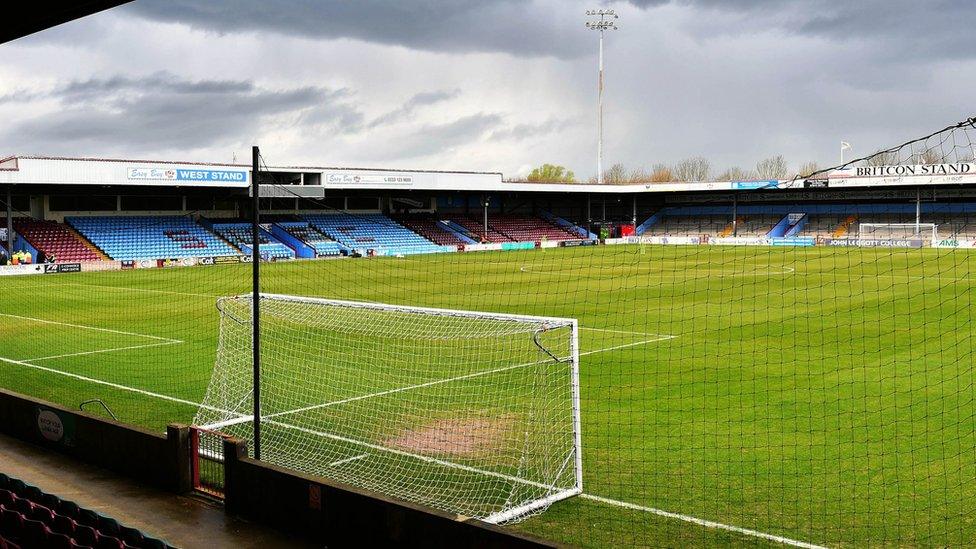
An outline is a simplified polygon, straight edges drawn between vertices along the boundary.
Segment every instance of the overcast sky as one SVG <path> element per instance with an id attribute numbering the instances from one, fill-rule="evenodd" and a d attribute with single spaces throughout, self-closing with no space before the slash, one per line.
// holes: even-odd
<path id="1" fill-rule="evenodd" d="M 268 163 L 502 171 L 513 178 L 544 162 L 564 164 L 585 179 L 596 172 L 597 34 L 584 28 L 586 8 L 613 7 L 620 15 L 619 28 L 606 39 L 605 166 L 619 161 L 629 168 L 672 162 L 697 154 L 710 159 L 714 174 L 732 165 L 750 169 L 763 157 L 782 153 L 793 166 L 815 160 L 824 165 L 837 162 L 840 140 L 850 141 L 860 155 L 951 124 L 976 113 L 976 45 L 971 28 L 976 6 L 972 0 L 856 0 L 648 0 L 604 4 L 566 0 L 297 0 L 138 0 L 134 3 L 0 46 L 0 154 L 36 154 L 220 161 L 249 159 L 250 144 L 259 144 Z"/>

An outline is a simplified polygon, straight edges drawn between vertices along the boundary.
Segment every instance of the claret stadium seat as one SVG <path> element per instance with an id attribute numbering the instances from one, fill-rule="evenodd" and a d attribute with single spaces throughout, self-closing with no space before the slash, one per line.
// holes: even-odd
<path id="1" fill-rule="evenodd" d="M 523 242 L 530 242 L 546 240 L 555 241 L 575 239 L 580 237 L 542 218 L 516 215 L 498 215 L 489 217 L 489 228 L 503 234 L 516 241 Z"/>
<path id="2" fill-rule="evenodd" d="M 97 252 L 84 242 L 65 225 L 52 221 L 28 220 L 19 220 L 14 223 L 15 232 L 25 238 L 29 243 L 48 257 L 55 257 L 58 262 L 97 261 L 101 259 Z"/>
<path id="3" fill-rule="evenodd" d="M 165 543 L 155 538 L 148 537 L 138 530 L 120 525 L 116 520 L 86 509 L 81 509 L 75 504 L 45 493 L 34 487 L 0 473 L 0 549 L 36 548 L 65 549 L 81 548 L 108 549 L 148 548 L 153 549 L 170 547 Z"/>
<path id="4" fill-rule="evenodd" d="M 465 243 L 453 233 L 443 228 L 439 221 L 434 217 L 427 215 L 398 216 L 395 220 L 405 227 L 419 234 L 425 238 L 439 245 L 454 246 L 460 245 Z"/>

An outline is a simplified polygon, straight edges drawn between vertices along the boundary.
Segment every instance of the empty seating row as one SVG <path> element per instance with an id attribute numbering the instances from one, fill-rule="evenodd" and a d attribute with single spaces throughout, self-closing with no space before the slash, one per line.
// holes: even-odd
<path id="1" fill-rule="evenodd" d="M 397 218 L 398 222 L 407 228 L 419 234 L 425 238 L 439 245 L 455 246 L 465 243 L 452 232 L 444 228 L 443 224 L 435 218 L 428 216 L 404 216 Z"/>
<path id="2" fill-rule="evenodd" d="M 647 228 L 644 235 L 665 236 L 695 236 L 704 235 L 717 236 L 727 228 L 731 220 L 730 216 L 702 215 L 704 216 L 663 216 L 661 220 Z"/>
<path id="3" fill-rule="evenodd" d="M 252 234 L 251 224 L 247 223 L 215 223 L 213 227 L 214 231 L 247 254 L 251 254 Z M 295 251 L 262 229 L 259 233 L 259 247 L 262 257 L 274 259 L 294 259 Z"/>
<path id="4" fill-rule="evenodd" d="M 150 549 L 165 549 L 169 547 L 165 542 L 145 535 L 138 530 L 120 525 L 117 521 L 87 509 L 83 509 L 74 503 L 44 492 L 19 480 L 0 474 L 0 538 L 6 539 L 16 547 L 29 548 L 75 549 L 80 548 L 111 549 L 143 548 Z"/>
<path id="5" fill-rule="evenodd" d="M 316 214 L 304 216 L 307 221 L 317 230 L 327 235 L 350 249 L 357 250 L 372 250 L 385 253 L 426 253 L 443 251 L 442 247 L 426 239 L 382 214 L 358 214 L 337 213 L 333 214 Z"/>
<path id="6" fill-rule="evenodd" d="M 292 221 L 288 222 L 279 222 L 277 225 L 315 250 L 317 257 L 342 255 L 345 249 L 342 245 L 317 230 L 307 222 L 303 221 Z"/>
<path id="7" fill-rule="evenodd" d="M 25 220 L 14 223 L 14 230 L 30 243 L 35 248 L 44 254 L 49 261 L 53 256 L 57 262 L 74 261 L 97 261 L 101 259 L 96 251 L 83 241 L 65 225 L 52 221 L 30 220 Z"/>
<path id="8" fill-rule="evenodd" d="M 125 216 L 121 217 L 77 217 L 65 218 L 69 224 L 112 259 L 119 260 L 161 259 L 174 258 L 240 255 L 231 246 L 190 218 L 179 216 Z"/>
<path id="9" fill-rule="evenodd" d="M 567 240 L 579 238 L 579 236 L 542 218 L 526 216 L 506 215 L 489 216 L 489 227 L 513 240 L 521 242 L 527 242 L 546 240 Z"/>
<path id="10" fill-rule="evenodd" d="M 783 217 L 780 215 L 748 215 L 746 216 L 740 216 L 736 224 L 734 235 L 741 237 L 759 237 L 766 236 Z"/>
<path id="11" fill-rule="evenodd" d="M 483 217 L 479 219 L 472 216 L 457 216 L 451 218 L 452 221 L 463 227 L 477 240 L 488 243 L 497 243 L 512 242 L 513 239 L 502 233 L 496 230 L 489 223 L 486 231 Z"/>

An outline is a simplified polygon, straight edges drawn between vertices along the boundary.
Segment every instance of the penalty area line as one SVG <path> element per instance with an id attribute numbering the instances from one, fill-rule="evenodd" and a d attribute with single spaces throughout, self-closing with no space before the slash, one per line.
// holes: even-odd
<path id="1" fill-rule="evenodd" d="M 112 329 L 82 325 L 63 322 L 37 318 L 11 314 L 5 313 L 0 313 L 0 317 L 5 317 L 48 324 L 76 328 L 128 336 L 140 337 L 173 343 L 183 343 L 182 340 L 164 337 Z"/>
<path id="2" fill-rule="evenodd" d="M 709 520 L 640 505 L 586 493 L 578 495 L 582 498 L 613 506 L 649 513 L 663 517 L 682 521 L 698 525 L 706 528 L 723 530 L 782 544 L 807 549 L 828 549 L 823 546 L 768 533 Z"/>
<path id="3" fill-rule="evenodd" d="M 578 354 L 581 356 L 586 356 L 598 353 L 605 352 L 638 346 L 661 341 L 665 341 L 677 338 L 679 336 L 673 335 L 661 335 L 661 336 L 650 339 L 624 344 L 604 348 L 581 352 Z"/>
<path id="4" fill-rule="evenodd" d="M 204 404 L 171 396 L 135 388 L 119 384 L 93 378 L 44 366 L 32 364 L 26 361 L 0 357 L 0 362 L 4 362 L 10 364 L 30 368 L 87 382 L 105 386 L 120 390 L 136 393 L 141 395 L 195 407 L 208 409 L 212 411 L 223 413 L 233 413 Z"/>
<path id="5" fill-rule="evenodd" d="M 25 362 L 33 362 L 47 360 L 52 360 L 78 356 L 82 356 L 126 350 L 131 350 L 148 348 L 178 344 L 183 343 L 182 341 L 165 341 L 163 342 L 114 348 L 80 352 L 26 359 Z"/>

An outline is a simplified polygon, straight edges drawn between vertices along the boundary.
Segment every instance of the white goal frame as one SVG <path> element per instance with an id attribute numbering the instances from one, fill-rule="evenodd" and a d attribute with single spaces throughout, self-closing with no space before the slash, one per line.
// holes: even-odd
<path id="1" fill-rule="evenodd" d="M 450 460 L 408 452 L 398 448 L 389 448 L 328 433 L 313 433 L 304 428 L 305 434 L 315 434 L 362 446 L 366 449 L 402 455 L 432 463 L 553 491 L 548 495 L 479 519 L 495 524 L 512 521 L 544 510 L 553 503 L 581 494 L 583 490 L 581 419 L 579 369 L 579 327 L 577 319 L 411 306 L 265 293 L 260 293 L 261 301 L 266 300 L 390 312 L 533 324 L 542 328 L 534 333 L 557 328 L 569 328 L 569 388 L 572 401 L 571 419 L 573 432 L 572 464 L 564 463 L 573 470 L 572 487 L 555 490 L 555 486 L 548 486 L 533 480 L 482 469 L 465 464 L 454 463 Z M 201 425 L 202 429 L 215 430 L 254 422 L 254 414 L 228 410 L 218 410 L 228 419 Z M 223 304 L 230 300 L 252 300 L 252 294 L 217 298 L 217 307 L 224 314 Z M 266 422 L 279 427 L 283 425 L 274 418 L 282 413 L 267 415 L 258 408 L 262 424 Z M 455 379 L 438 380 L 433 383 L 447 383 L 490 374 L 490 371 L 461 376 Z M 430 385 L 426 383 L 395 389 L 391 392 L 406 391 Z M 199 456 L 221 462 L 223 456 L 203 455 Z M 552 355 L 536 341 L 536 345 L 548 354 Z M 367 399 L 375 395 L 365 395 L 359 398 Z M 516 364 L 512 368 L 530 365 Z M 232 317 L 239 322 L 245 320 Z M 207 392 L 210 397 L 211 387 Z"/>
<path id="2" fill-rule="evenodd" d="M 889 238 L 891 237 L 864 236 L 864 228 L 891 229 L 909 229 L 915 231 L 914 235 L 923 239 L 928 238 L 931 243 L 938 242 L 938 225 L 934 223 L 858 223 L 858 239 L 868 239 Z M 903 239 L 906 237 L 898 237 L 895 239 Z M 931 234 L 924 234 L 927 232 Z"/>

